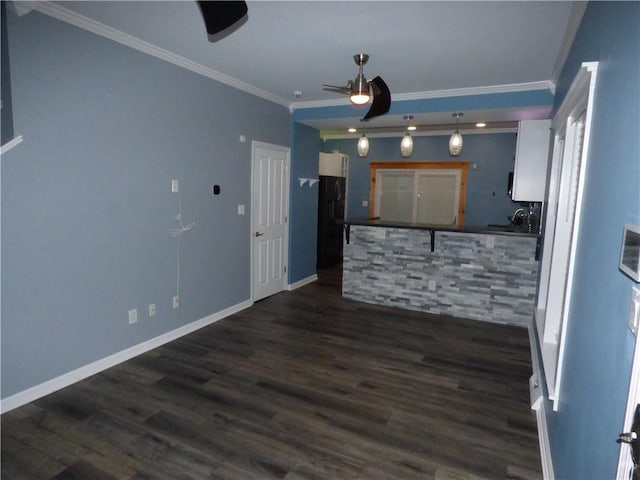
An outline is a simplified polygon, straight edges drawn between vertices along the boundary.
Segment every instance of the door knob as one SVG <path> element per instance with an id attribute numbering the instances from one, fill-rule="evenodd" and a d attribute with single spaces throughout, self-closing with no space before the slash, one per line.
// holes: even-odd
<path id="1" fill-rule="evenodd" d="M 256 231 L 254 235 L 256 236 L 254 237 L 259 237 L 264 235 L 264 233 L 261 233 Z"/>
<path id="2" fill-rule="evenodd" d="M 634 480 L 636 476 L 640 462 L 640 441 L 638 433 L 640 430 L 640 404 L 638 404 L 635 411 L 633 423 L 630 432 L 625 432 L 620 434 L 617 440 L 618 443 L 625 443 L 630 445 L 631 449 L 631 455 L 634 466 Z"/>

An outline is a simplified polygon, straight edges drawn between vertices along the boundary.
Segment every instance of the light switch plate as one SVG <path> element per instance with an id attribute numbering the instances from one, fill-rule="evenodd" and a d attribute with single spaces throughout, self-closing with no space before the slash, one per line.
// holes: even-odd
<path id="1" fill-rule="evenodd" d="M 636 287 L 632 287 L 632 291 L 628 321 L 628 326 L 631 331 L 637 336 L 638 332 L 638 328 L 640 321 L 640 290 Z"/>
<path id="2" fill-rule="evenodd" d="M 245 205 L 241 204 L 239 204 L 237 208 L 237 214 L 240 215 L 245 215 Z"/>

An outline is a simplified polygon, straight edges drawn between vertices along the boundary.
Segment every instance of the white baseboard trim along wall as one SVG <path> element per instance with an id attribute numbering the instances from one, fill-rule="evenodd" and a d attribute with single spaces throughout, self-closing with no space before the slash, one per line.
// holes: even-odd
<path id="1" fill-rule="evenodd" d="M 230 307 L 158 336 L 64 374 L 1 400 L 0 413 L 5 413 L 91 376 L 151 350 L 216 322 L 253 305 L 250 299 Z"/>
<path id="2" fill-rule="evenodd" d="M 530 382 L 531 399 L 532 399 L 531 407 L 536 413 L 536 417 L 542 468 L 544 480 L 554 480 L 554 475 L 550 447 L 545 403 L 540 391 L 540 387 L 538 378 L 538 374 L 534 373 L 531 377 Z M 534 400 L 534 395 L 538 396 Z"/>
<path id="3" fill-rule="evenodd" d="M 288 284 L 287 289 L 287 290 L 291 291 L 306 285 L 315 281 L 319 279 L 318 278 L 317 274 L 315 274 L 298 281 L 291 284 Z"/>
<path id="4" fill-rule="evenodd" d="M 529 335 L 531 356 L 533 373 L 529 380 L 531 409 L 536 412 L 536 418 L 540 451 L 543 476 L 543 480 L 555 480 L 551 453 L 544 396 L 544 391 L 541 382 L 544 381 L 544 377 L 541 373 L 541 361 L 537 345 L 537 335 L 534 325 L 535 320 L 532 319 L 529 328 Z"/>

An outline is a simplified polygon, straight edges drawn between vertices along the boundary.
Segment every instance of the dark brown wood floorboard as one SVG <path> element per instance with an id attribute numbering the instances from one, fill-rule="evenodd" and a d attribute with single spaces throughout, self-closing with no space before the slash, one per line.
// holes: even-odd
<path id="1" fill-rule="evenodd" d="M 318 282 L 258 302 L 251 308 L 2 416 L 2 479 L 285 479 L 432 479 L 437 480 L 538 479 L 542 477 L 535 418 L 528 405 L 528 379 L 532 371 L 526 329 L 405 311 L 345 300 L 340 297 L 340 269 L 321 271 Z"/>

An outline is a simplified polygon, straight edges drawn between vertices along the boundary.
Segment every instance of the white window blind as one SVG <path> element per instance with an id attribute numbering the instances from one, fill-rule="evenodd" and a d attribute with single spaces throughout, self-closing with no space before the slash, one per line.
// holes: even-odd
<path id="1" fill-rule="evenodd" d="M 461 184 L 461 174 L 459 170 L 439 169 L 422 170 L 418 169 L 390 170 L 382 169 L 377 171 L 376 180 L 376 213 L 382 220 L 418 223 L 445 224 L 456 224 Z"/>
<path id="2" fill-rule="evenodd" d="M 568 321 L 570 312 L 577 241 L 580 233 L 580 219 L 588 153 L 588 142 L 597 68 L 597 63 L 585 63 L 573 83 L 553 122 L 555 137 L 547 204 L 547 215 L 544 233 L 544 249 L 541 264 L 541 279 L 536 322 L 549 398 L 554 400 L 554 410 L 558 408 Z"/>

